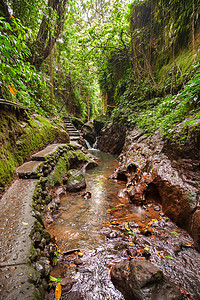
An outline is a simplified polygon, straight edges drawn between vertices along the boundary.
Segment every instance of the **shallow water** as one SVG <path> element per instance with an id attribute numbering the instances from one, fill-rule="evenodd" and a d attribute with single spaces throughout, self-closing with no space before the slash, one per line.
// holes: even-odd
<path id="1" fill-rule="evenodd" d="M 156 204 L 150 203 L 145 207 L 142 208 L 129 203 L 128 199 L 123 195 L 124 182 L 109 180 L 109 176 L 114 170 L 117 163 L 114 156 L 96 151 L 92 153 L 100 158 L 99 167 L 87 171 L 85 175 L 87 183 L 87 190 L 77 193 L 68 193 L 61 198 L 61 205 L 55 221 L 48 229 L 51 234 L 56 237 L 58 246 L 61 252 L 73 249 L 79 249 L 83 254 L 81 266 L 73 261 L 78 258 L 78 254 L 64 255 L 60 255 L 58 264 L 52 272 L 52 276 L 64 278 L 69 277 L 75 279 L 76 281 L 72 288 L 73 291 L 80 291 L 85 298 L 89 300 L 96 299 L 124 299 L 120 292 L 116 290 L 111 281 L 109 276 L 110 268 L 114 263 L 127 259 L 130 255 L 130 251 L 135 250 L 136 256 L 144 260 L 142 254 L 145 247 L 151 255 L 150 260 L 158 266 L 181 290 L 184 295 L 185 299 L 200 299 L 200 253 L 195 250 L 192 243 L 193 241 L 185 231 L 181 230 L 175 225 L 159 211 L 155 211 Z M 127 233 L 124 227 L 125 222 L 129 222 L 131 229 L 135 231 L 136 236 L 134 237 Z M 82 194 L 86 191 L 91 191 L 91 199 L 83 199 Z M 144 235 L 144 231 L 148 229 L 152 233 L 149 236 Z"/>

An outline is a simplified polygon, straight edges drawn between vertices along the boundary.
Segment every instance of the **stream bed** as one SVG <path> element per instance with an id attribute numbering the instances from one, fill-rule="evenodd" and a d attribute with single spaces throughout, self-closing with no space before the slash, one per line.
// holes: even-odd
<path id="1" fill-rule="evenodd" d="M 163 214 L 160 206 L 155 203 L 148 203 L 142 207 L 129 203 L 123 192 L 126 182 L 109 179 L 117 164 L 115 156 L 97 151 L 90 151 L 100 159 L 99 166 L 84 173 L 87 183 L 86 190 L 76 193 L 65 193 L 61 198 L 61 205 L 53 223 L 46 228 L 56 239 L 59 251 L 57 264 L 51 273 L 54 277 L 63 279 L 64 284 L 62 293 L 63 299 L 73 299 L 100 300 L 110 299 L 115 300 L 124 299 L 123 295 L 115 288 L 110 279 L 110 268 L 117 262 L 133 257 L 139 259 L 148 259 L 163 271 L 164 275 L 170 278 L 178 287 L 183 295 L 184 299 L 200 299 L 200 253 L 194 249 L 192 239 L 186 232 L 175 225 Z M 82 196 L 85 191 L 91 192 L 91 198 L 87 199 Z M 66 252 L 73 249 L 80 250 L 72 253 Z M 53 292 L 48 295 L 49 299 L 53 299 Z"/>

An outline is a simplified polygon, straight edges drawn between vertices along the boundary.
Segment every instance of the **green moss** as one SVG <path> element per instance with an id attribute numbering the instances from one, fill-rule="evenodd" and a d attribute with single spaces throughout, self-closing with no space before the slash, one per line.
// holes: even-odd
<path id="1" fill-rule="evenodd" d="M 91 161 L 91 160 L 88 155 L 84 154 L 80 149 L 75 150 L 69 144 L 69 149 L 65 154 L 64 152 L 63 157 L 60 158 L 54 169 L 54 170 L 48 178 L 47 186 L 49 187 L 53 187 L 61 184 L 63 175 L 66 174 L 69 169 L 74 162 L 78 165 L 86 162 Z"/>
<path id="2" fill-rule="evenodd" d="M 37 251 L 33 245 L 34 244 L 32 244 L 29 254 L 29 258 L 31 262 L 35 261 L 37 257 L 38 256 Z"/>
<path id="3" fill-rule="evenodd" d="M 48 181 L 47 186 L 49 187 L 53 187 L 57 185 L 60 185 L 62 180 L 62 176 L 66 173 L 69 167 L 69 159 L 65 157 L 66 158 L 60 158 L 52 173 L 48 178 Z"/>
<path id="4" fill-rule="evenodd" d="M 173 60 L 171 56 L 169 62 L 167 58 L 169 54 L 161 54 L 155 68 L 156 78 L 157 76 L 158 84 L 160 85 L 165 84 L 163 85 L 167 86 L 167 81 L 169 81 L 169 85 L 171 85 L 172 77 L 172 72 L 174 72 L 174 76 L 177 76 L 176 80 L 178 80 L 180 85 L 184 80 L 185 78 L 191 70 L 191 69 L 193 62 L 193 54 L 191 50 L 183 50 L 185 51 L 181 51 L 179 55 Z M 162 63 L 162 67 L 160 66 Z"/>
<path id="5" fill-rule="evenodd" d="M 33 153 L 40 149 L 46 145 L 55 141 L 65 142 L 69 141 L 67 134 L 61 132 L 58 128 L 53 125 L 45 118 L 40 116 L 36 116 L 35 119 L 31 118 L 22 121 L 18 119 L 20 115 L 16 110 L 9 110 L 6 108 L 0 108 L 2 109 L 0 117 L 0 188 L 2 189 L 5 185 L 11 181 L 15 172 L 16 166 L 20 164 Z"/>

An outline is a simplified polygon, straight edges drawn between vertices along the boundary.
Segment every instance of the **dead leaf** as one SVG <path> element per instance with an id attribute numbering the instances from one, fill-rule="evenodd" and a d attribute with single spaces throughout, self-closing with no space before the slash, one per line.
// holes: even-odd
<path id="1" fill-rule="evenodd" d="M 22 221 L 23 226 L 24 225 L 28 225 L 28 223 Z"/>
<path id="2" fill-rule="evenodd" d="M 55 299 L 58 300 L 60 299 L 62 292 L 61 284 L 59 283 L 58 283 L 55 289 Z"/>

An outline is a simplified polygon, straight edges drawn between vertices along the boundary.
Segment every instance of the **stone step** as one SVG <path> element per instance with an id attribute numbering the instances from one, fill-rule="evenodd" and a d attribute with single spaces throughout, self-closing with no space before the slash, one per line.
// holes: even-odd
<path id="1" fill-rule="evenodd" d="M 66 129 L 71 128 L 72 130 L 72 128 L 76 130 L 77 130 L 74 126 L 68 125 L 70 126 L 66 126 Z"/>
<path id="2" fill-rule="evenodd" d="M 70 126 L 66 126 L 67 129 L 72 129 L 77 130 L 74 126 L 68 125 Z"/>
<path id="3" fill-rule="evenodd" d="M 65 145 L 63 144 L 51 144 L 41 151 L 38 152 L 31 156 L 31 159 L 37 161 L 45 161 L 48 155 L 52 154 L 57 151 L 58 147 Z"/>
<path id="4" fill-rule="evenodd" d="M 80 136 L 70 136 L 70 140 L 72 141 L 81 139 L 80 138 Z"/>
<path id="5" fill-rule="evenodd" d="M 42 163 L 42 161 L 30 161 L 25 163 L 16 169 L 16 172 L 19 178 L 34 178 L 38 178 L 39 170 L 39 168 Z"/>
<path id="6" fill-rule="evenodd" d="M 66 129 L 72 129 L 78 131 L 74 126 L 66 126 Z"/>
<path id="7" fill-rule="evenodd" d="M 63 121 L 65 125 L 66 129 L 67 130 L 70 137 L 70 140 L 73 141 L 78 141 L 80 138 L 80 134 L 79 132 L 74 126 L 71 122 L 70 117 L 65 116 L 64 118 L 63 116 Z"/>
<path id="8" fill-rule="evenodd" d="M 70 134 L 73 135 L 73 134 L 81 136 L 80 135 L 80 133 L 76 131 L 71 131 L 73 130 L 69 131 L 68 132 L 69 136 Z"/>
<path id="9" fill-rule="evenodd" d="M 33 159 L 30 161 L 25 163 L 16 169 L 16 172 L 20 179 L 21 178 L 25 179 L 29 178 L 36 179 L 41 175 L 40 168 L 40 167 L 47 158 L 50 155 L 56 152 L 60 146 L 63 146 L 67 144 L 53 144 L 46 147 L 46 148 L 41 151 L 32 155 L 31 159 Z"/>
<path id="10" fill-rule="evenodd" d="M 76 134 L 80 135 L 78 131 L 72 130 L 68 130 L 68 133 L 71 134 Z"/>
<path id="11" fill-rule="evenodd" d="M 29 236 L 34 224 L 35 218 L 32 217 L 32 200 L 35 188 L 38 180 L 19 180 L 21 179 L 15 181 L 5 193 L 0 202 L 0 217 L 1 223 L 0 238 L 1 242 L 0 253 L 0 276 L 1 280 L 0 291 L 0 299 L 33 299 L 35 288 L 33 284 L 27 281 L 37 277 L 35 270 L 29 266 L 28 259 L 32 245 L 31 240 Z"/>

